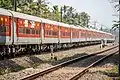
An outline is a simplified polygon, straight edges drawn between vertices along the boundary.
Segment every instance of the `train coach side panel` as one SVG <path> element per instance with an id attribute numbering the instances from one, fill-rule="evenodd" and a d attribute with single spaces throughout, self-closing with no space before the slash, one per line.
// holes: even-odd
<path id="1" fill-rule="evenodd" d="M 36 21 L 29 20 L 18 18 L 16 18 L 16 29 L 14 30 L 16 30 L 15 34 L 17 35 L 13 35 L 16 37 L 14 38 L 15 40 L 14 44 L 18 45 L 19 44 L 40 44 L 41 42 L 40 34 L 41 36 L 40 31 L 41 31 L 40 28 L 40 22 L 36 22 Z"/>
<path id="2" fill-rule="evenodd" d="M 43 44 L 47 44 L 58 43 L 59 39 L 59 28 L 57 24 L 56 25 L 45 23 L 44 24 L 42 27 L 43 27 L 42 30 L 43 34 L 42 32 L 43 37 L 42 38 L 42 42 Z"/>
<path id="3" fill-rule="evenodd" d="M 71 41 L 71 32 L 70 27 L 66 27 L 60 26 L 60 43 L 70 43 Z"/>
<path id="4" fill-rule="evenodd" d="M 73 27 L 71 33 L 72 37 L 71 41 L 72 43 L 75 42 L 79 42 L 80 40 L 79 36 L 80 38 L 79 34 L 80 36 L 79 32 L 80 33 L 79 29 L 75 29 Z"/>

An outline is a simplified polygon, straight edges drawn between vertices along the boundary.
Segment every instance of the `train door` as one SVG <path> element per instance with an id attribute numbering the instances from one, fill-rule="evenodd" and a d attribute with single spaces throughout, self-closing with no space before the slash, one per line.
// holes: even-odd
<path id="1" fill-rule="evenodd" d="M 11 30 L 11 25 L 12 27 L 11 21 L 11 17 L 10 16 L 0 15 L 0 44 L 4 45 L 5 43 L 7 45 L 12 44 Z"/>

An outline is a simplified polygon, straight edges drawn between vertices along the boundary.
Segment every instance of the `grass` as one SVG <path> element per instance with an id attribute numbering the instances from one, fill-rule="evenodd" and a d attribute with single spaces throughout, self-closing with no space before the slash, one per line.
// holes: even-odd
<path id="1" fill-rule="evenodd" d="M 108 74 L 111 73 L 118 73 L 118 66 L 116 64 L 113 69 L 109 70 L 107 70 L 104 72 Z"/>
<path id="2" fill-rule="evenodd" d="M 109 76 L 110 77 L 116 77 L 118 78 L 114 80 L 120 80 L 120 77 L 118 75 L 118 65 L 115 65 L 113 69 L 109 70 L 102 71 L 102 73 Z"/>
<path id="3" fill-rule="evenodd" d="M 23 66 L 19 66 L 21 67 L 14 68 L 10 68 L 4 69 L 0 68 L 0 75 L 7 74 L 8 73 L 15 72 L 25 69 Z"/>

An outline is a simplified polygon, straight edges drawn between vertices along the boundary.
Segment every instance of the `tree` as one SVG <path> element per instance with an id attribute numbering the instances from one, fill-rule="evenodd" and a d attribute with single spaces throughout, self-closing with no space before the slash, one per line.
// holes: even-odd
<path id="1" fill-rule="evenodd" d="M 118 21 L 113 21 L 114 23 L 112 29 L 116 30 L 116 29 L 120 28 L 120 20 Z M 120 11 L 120 4 L 116 4 L 118 5 L 115 5 L 115 7 L 119 13 Z M 120 16 L 119 15 L 119 17 L 120 17 Z"/>
<path id="2" fill-rule="evenodd" d="M 16 0 L 16 8 L 17 12 L 19 12 L 27 14 L 36 16 L 49 19 L 57 21 L 60 21 L 61 19 L 60 14 L 61 16 L 60 12 L 61 12 L 58 5 L 54 5 L 51 10 L 49 6 L 48 7 L 49 3 L 47 0 L 36 0 L 38 1 L 30 0 Z M 62 8 L 62 13 L 63 11 L 62 17 L 62 19 L 63 17 L 62 22 L 69 24 L 77 25 L 81 25 L 83 27 L 88 27 L 89 17 L 90 17 L 87 13 L 83 12 L 82 13 L 76 12 L 76 9 L 70 6 L 68 6 L 64 5 Z M 0 7 L 7 9 L 14 10 L 14 0 L 0 0 Z"/>
<path id="3" fill-rule="evenodd" d="M 117 10 L 118 11 L 120 11 L 120 4 L 118 4 L 114 6 Z"/>
<path id="4" fill-rule="evenodd" d="M 62 9 L 61 13 L 63 10 L 63 16 L 62 14 L 63 20 L 64 21 L 62 22 L 67 23 L 67 18 L 68 18 L 67 14 L 69 6 L 63 5 L 65 6 L 61 7 L 61 11 Z"/>
<path id="5" fill-rule="evenodd" d="M 120 21 L 112 21 L 115 22 L 113 25 L 112 29 L 116 30 L 116 29 L 120 27 Z"/>
<path id="6" fill-rule="evenodd" d="M 89 24 L 90 17 L 87 13 L 83 12 L 81 13 L 80 14 L 80 18 L 81 26 L 84 27 L 88 27 L 88 22 Z"/>
<path id="7" fill-rule="evenodd" d="M 59 5 L 54 5 L 52 11 L 53 9 L 53 20 L 60 21 L 60 12 L 58 6 Z"/>
<path id="8" fill-rule="evenodd" d="M 50 12 L 49 9 L 48 4 L 50 3 L 45 0 L 37 0 L 39 1 L 35 2 L 37 7 L 36 6 L 37 10 L 37 14 L 39 17 L 48 18 Z"/>
<path id="9" fill-rule="evenodd" d="M 0 6 L 1 8 L 10 9 L 11 11 L 12 7 L 12 3 L 11 5 L 12 1 L 10 0 L 0 0 Z"/>

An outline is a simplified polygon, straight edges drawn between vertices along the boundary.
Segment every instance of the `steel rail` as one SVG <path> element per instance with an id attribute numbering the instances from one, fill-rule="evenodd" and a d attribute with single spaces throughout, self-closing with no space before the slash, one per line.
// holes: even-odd
<path id="1" fill-rule="evenodd" d="M 78 61 L 92 56 L 103 53 L 104 52 L 108 51 L 117 47 L 119 46 L 114 46 L 114 47 L 101 51 L 94 53 L 86 55 L 76 58 L 75 58 L 71 60 L 66 61 L 57 65 L 53 66 L 42 71 L 34 74 L 29 75 L 19 80 L 32 80 L 40 76 L 42 76 L 49 73 L 54 71 L 65 66 L 69 65 L 70 64 Z"/>
<path id="2" fill-rule="evenodd" d="M 119 52 L 120 51 L 116 51 L 112 53 L 105 56 L 94 62 L 87 67 L 83 70 L 75 75 L 68 80 L 76 80 L 82 76 L 89 71 L 89 69 L 93 66 L 97 64 L 103 60 L 113 55 L 114 54 Z"/>

